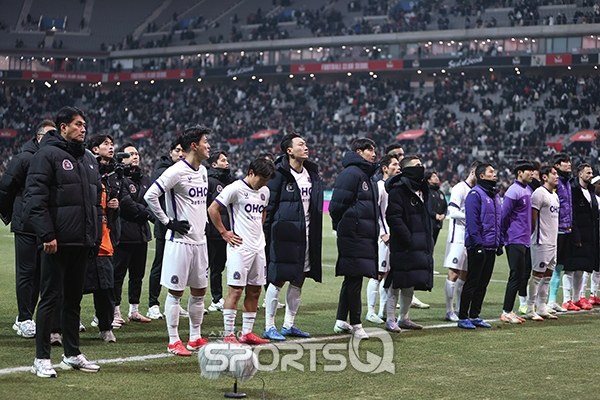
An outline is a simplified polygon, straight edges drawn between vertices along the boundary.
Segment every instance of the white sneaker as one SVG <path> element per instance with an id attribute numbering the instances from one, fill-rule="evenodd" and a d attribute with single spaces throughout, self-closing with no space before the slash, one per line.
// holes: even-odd
<path id="1" fill-rule="evenodd" d="M 79 323 L 79 332 L 84 332 L 86 331 L 86 327 L 83 325 L 81 321 Z"/>
<path id="2" fill-rule="evenodd" d="M 101 331 L 100 333 L 100 337 L 104 342 L 109 343 L 114 343 L 116 342 L 116 338 L 112 330 L 107 330 L 109 331 Z"/>
<path id="3" fill-rule="evenodd" d="M 123 318 L 121 312 L 120 314 L 120 310 L 115 310 L 114 315 L 113 327 L 115 323 L 116 323 L 120 325 L 126 324 L 126 322 Z"/>
<path id="4" fill-rule="evenodd" d="M 163 315 L 160 311 L 160 307 L 158 305 L 154 305 L 149 308 L 146 315 L 149 318 L 155 320 L 159 319 L 163 319 Z"/>
<path id="5" fill-rule="evenodd" d="M 86 372 L 97 372 L 101 369 L 98 365 L 94 364 L 86 359 L 86 357 L 82 354 L 75 356 L 67 357 L 63 355 L 63 359 L 60 365 L 63 370 L 75 369 Z"/>
<path id="6" fill-rule="evenodd" d="M 34 321 L 32 320 L 25 320 L 27 321 L 22 321 L 20 322 L 16 321 L 15 324 L 19 328 L 15 331 L 18 333 L 16 334 L 25 338 L 34 338 L 36 334 L 36 325 Z M 13 328 L 14 330 L 14 326 L 13 324 Z"/>
<path id="7" fill-rule="evenodd" d="M 50 336 L 50 345 L 53 346 L 62 346 L 62 342 L 61 335 L 58 333 L 51 333 Z"/>
<path id="8" fill-rule="evenodd" d="M 99 323 L 98 319 L 96 315 L 94 315 L 94 317 L 91 323 L 89 324 L 93 327 L 98 327 Z"/>
<path id="9" fill-rule="evenodd" d="M 431 305 L 424 303 L 414 296 L 413 297 L 411 304 L 411 308 L 412 307 L 419 309 L 429 309 Z"/>
<path id="10" fill-rule="evenodd" d="M 213 312 L 218 311 L 222 311 L 224 304 L 224 300 L 222 297 L 217 303 L 211 302 L 211 304 L 208 308 L 209 311 Z"/>
<path id="11" fill-rule="evenodd" d="M 52 364 L 50 359 L 40 359 L 36 358 L 30 371 L 35 374 L 39 377 L 46 378 L 55 378 L 57 375 L 55 370 L 53 369 Z"/>
<path id="12" fill-rule="evenodd" d="M 557 312 L 564 312 L 568 311 L 555 301 L 552 302 L 547 304 L 547 309 L 550 308 L 551 308 Z"/>
<path id="13" fill-rule="evenodd" d="M 368 313 L 366 316 L 366 320 L 373 323 L 378 324 L 383 324 L 384 322 L 377 314 L 373 313 Z"/>
<path id="14" fill-rule="evenodd" d="M 351 333 L 353 328 L 352 327 L 352 326 L 345 321 L 336 321 L 336 324 L 335 324 L 333 329 L 335 333 Z"/>
<path id="15" fill-rule="evenodd" d="M 369 339 L 369 337 L 365 331 L 362 325 L 363 324 L 353 325 L 352 332 L 353 336 L 359 339 Z"/>
<path id="16" fill-rule="evenodd" d="M 189 314 L 188 311 L 187 311 L 180 306 L 180 309 L 179 316 L 185 318 L 189 318 Z"/>

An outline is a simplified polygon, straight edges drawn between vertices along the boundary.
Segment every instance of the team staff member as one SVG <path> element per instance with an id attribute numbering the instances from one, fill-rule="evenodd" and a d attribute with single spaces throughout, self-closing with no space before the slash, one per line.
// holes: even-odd
<path id="1" fill-rule="evenodd" d="M 283 153 L 276 161 L 277 176 L 267 184 L 270 191 L 270 198 L 264 228 L 267 245 L 268 262 L 267 277 L 270 283 L 265 295 L 266 306 L 265 311 L 265 328 L 264 337 L 273 340 L 284 340 L 285 336 L 310 337 L 310 334 L 297 328 L 294 323 L 299 306 L 302 287 L 306 276 L 318 282 L 322 281 L 321 253 L 322 249 L 322 218 L 323 188 L 317 165 L 309 160 L 309 151 L 304 139 L 296 133 L 291 133 L 284 136 L 280 146 Z M 282 330 L 278 332 L 275 325 L 275 317 L 279 301 L 279 294 L 285 282 L 289 282 L 286 297 L 286 311 Z"/>
<path id="2" fill-rule="evenodd" d="M 11 230 L 15 237 L 15 262 L 16 294 L 18 310 L 18 315 L 13 326 L 18 335 L 27 338 L 35 338 L 36 328 L 33 316 L 39 295 L 40 253 L 33 228 L 22 216 L 23 208 L 22 194 L 25 187 L 26 178 L 31 158 L 39 148 L 39 142 L 49 130 L 55 130 L 56 126 L 52 120 L 44 120 L 38 125 L 35 137 L 25 143 L 21 153 L 14 156 L 8 164 L 7 168 L 0 181 L 0 215 L 4 216 L 6 222 L 11 221 Z"/>
<path id="3" fill-rule="evenodd" d="M 154 226 L 155 248 L 155 254 L 150 273 L 149 282 L 149 307 L 146 316 L 151 319 L 163 319 L 163 315 L 160 310 L 160 303 L 158 299 L 160 295 L 161 289 L 160 278 L 161 274 L 165 243 L 165 235 L 168 228 L 159 221 L 155 219 Z M 180 139 L 176 139 L 171 143 L 169 155 L 161 157 L 156 163 L 154 167 L 154 171 L 149 182 L 153 182 L 168 168 L 185 157 L 185 152 L 181 146 Z M 164 196 L 159 196 L 159 202 L 162 209 L 166 210 L 164 202 Z"/>
<path id="4" fill-rule="evenodd" d="M 447 206 L 445 195 L 440 190 L 440 180 L 436 171 L 426 172 L 424 178 L 428 185 L 429 192 L 428 207 L 428 211 L 433 227 L 433 232 L 434 246 L 437 242 L 437 239 L 440 231 L 443 227 L 443 223 L 446 216 Z"/>
<path id="5" fill-rule="evenodd" d="M 131 157 L 124 158 L 123 163 L 130 168 L 123 178 L 122 184 L 126 187 L 133 202 L 131 211 L 124 209 L 121 213 L 121 236 L 114 252 L 114 278 L 116 305 L 120 305 L 122 298 L 122 290 L 125 274 L 129 273 L 128 292 L 129 308 L 128 317 L 129 321 L 146 323 L 152 321 L 139 312 L 139 303 L 141 295 L 142 283 L 145 272 L 148 244 L 152 237 L 148 221 L 154 219 L 143 197 L 151 184 L 147 175 L 141 171 L 139 154 L 135 146 L 129 142 L 122 145 L 117 152 L 128 153 Z"/>
<path id="6" fill-rule="evenodd" d="M 50 358 L 50 334 L 52 319 L 55 313 L 60 312 L 63 337 L 64 355 L 60 366 L 64 369 L 73 368 L 90 372 L 99 372 L 99 366 L 89 362 L 79 349 L 79 333 L 80 307 L 88 257 L 96 253 L 101 239 L 101 221 L 102 211 L 100 202 L 102 189 L 96 159 L 83 145 L 86 131 L 85 113 L 74 107 L 63 107 L 58 113 L 55 120 L 58 131 L 49 131 L 40 143 L 41 147 L 31 159 L 24 195 L 24 217 L 30 221 L 43 248 L 41 260 L 41 297 L 37 312 L 36 356 L 31 372 L 40 377 L 57 377 Z M 60 303 L 61 292 L 63 297 Z"/>
<path id="7" fill-rule="evenodd" d="M 351 333 L 359 338 L 369 338 L 361 324 L 361 294 L 363 277 L 377 279 L 378 248 L 377 241 L 379 231 L 377 211 L 377 195 L 371 178 L 376 170 L 375 157 L 375 143 L 369 138 L 358 138 L 351 143 L 351 151 L 346 152 L 342 161 L 344 169 L 335 180 L 329 209 L 333 228 L 337 233 L 338 258 L 336 264 L 336 276 L 345 276 L 341 286 L 334 333 Z M 346 321 L 349 316 L 350 324 Z"/>
<path id="8" fill-rule="evenodd" d="M 222 274 L 225 268 L 227 256 L 227 245 L 210 219 L 207 229 L 207 235 L 208 251 L 210 274 L 210 287 L 212 299 L 211 304 L 208 308 L 209 311 L 221 311 L 224 303 L 222 284 Z M 208 178 L 208 186 L 207 205 L 213 204 L 212 202 L 228 184 L 232 183 L 234 179 L 231 176 L 226 151 L 218 151 L 207 160 L 211 167 L 207 170 Z M 226 209 L 220 210 L 221 218 L 226 229 L 230 229 L 229 217 Z"/>

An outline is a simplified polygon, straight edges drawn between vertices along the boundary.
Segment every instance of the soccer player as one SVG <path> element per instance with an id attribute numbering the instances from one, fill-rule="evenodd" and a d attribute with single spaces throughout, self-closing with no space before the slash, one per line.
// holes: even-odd
<path id="1" fill-rule="evenodd" d="M 270 283 L 265 293 L 265 327 L 264 338 L 274 340 L 285 340 L 285 336 L 310 337 L 310 334 L 301 330 L 295 326 L 295 317 L 299 309 L 302 287 L 306 277 L 311 278 L 317 282 L 321 282 L 322 276 L 321 254 L 322 250 L 322 220 L 323 188 L 317 164 L 308 160 L 309 152 L 305 140 L 295 132 L 283 136 L 280 147 L 284 154 L 276 159 L 277 176 L 267 184 L 270 191 L 270 198 L 264 227 L 269 261 L 267 276 Z M 285 282 L 289 282 L 286 295 L 286 307 L 284 323 L 280 332 L 276 329 L 275 322 L 280 292 Z"/>
<path id="2" fill-rule="evenodd" d="M 465 210 L 464 206 L 467 195 L 471 189 L 475 186 L 477 181 L 475 173 L 475 169 L 479 165 L 479 161 L 474 161 L 470 167 L 469 174 L 465 180 L 458 183 L 452 188 L 450 200 L 448 207 L 448 214 L 451 220 L 448 232 L 444 262 L 444 267 L 448 268 L 448 274 L 444 289 L 446 302 L 446 320 L 454 322 L 458 322 L 458 316 L 456 310 L 460 309 L 460 300 L 463 287 L 466 279 L 468 266 L 467 261 L 467 251 L 464 244 L 465 230 Z M 456 299 L 456 309 L 454 306 L 454 299 Z"/>
<path id="3" fill-rule="evenodd" d="M 529 282 L 526 318 L 536 321 L 541 321 L 545 319 L 558 319 L 555 315 L 549 312 L 546 305 L 551 277 L 556 264 L 558 230 L 558 226 L 560 202 L 555 190 L 558 183 L 558 173 L 554 166 L 547 165 L 540 168 L 540 176 L 543 184 L 535 190 L 531 198 L 532 214 L 531 254 L 532 274 Z M 534 304 L 537 308 L 537 313 L 534 308 Z"/>
<path id="4" fill-rule="evenodd" d="M 503 311 L 500 320 L 509 323 L 521 323 L 525 321 L 513 312 L 514 303 L 519 289 L 522 285 L 524 271 L 529 263 L 530 255 L 531 209 L 531 190 L 528 185 L 532 180 L 532 171 L 534 167 L 532 163 L 526 160 L 518 160 L 513 170 L 516 177 L 514 182 L 506 191 L 502 208 L 502 230 L 510 271 L 505 293 Z"/>
<path id="5" fill-rule="evenodd" d="M 559 176 L 559 180 L 556 191 L 560 201 L 559 220 L 559 228 L 557 246 L 557 264 L 554 270 L 550 284 L 550 288 L 548 302 L 548 306 L 555 311 L 560 312 L 564 312 L 568 310 L 556 302 L 556 298 L 560 284 L 561 276 L 564 266 L 568 247 L 568 243 L 572 229 L 573 220 L 572 203 L 572 190 L 569 181 L 571 174 L 571 161 L 570 156 L 566 153 L 559 153 L 554 156 L 553 164 L 556 169 Z M 573 304 L 572 310 L 578 311 L 579 308 Z"/>
<path id="6" fill-rule="evenodd" d="M 227 281 L 229 289 L 223 308 L 224 330 L 224 342 L 238 343 L 234 333 L 238 304 L 244 290 L 245 296 L 242 309 L 243 324 L 239 342 L 249 344 L 264 344 L 270 341 L 258 337 L 252 332 L 262 285 L 266 282 L 265 238 L 263 228 L 270 192 L 266 185 L 268 181 L 276 176 L 273 162 L 265 158 L 258 158 L 249 164 L 247 176 L 226 186 L 209 207 L 208 214 L 215 227 L 227 243 Z M 231 231 L 225 228 L 220 215 L 221 208 L 228 209 L 231 226 Z"/>
<path id="7" fill-rule="evenodd" d="M 390 230 L 386 220 L 386 211 L 388 203 L 388 194 L 385 188 L 385 182 L 391 177 L 397 175 L 400 171 L 399 163 L 397 157 L 387 154 L 380 159 L 380 165 L 383 175 L 381 180 L 377 181 L 378 195 L 378 213 L 379 229 L 378 246 L 379 250 L 378 255 L 378 272 L 377 279 L 370 277 L 367 287 L 367 301 L 368 309 L 366 317 L 367 321 L 378 324 L 382 324 L 386 321 L 382 319 L 386 310 L 388 291 L 381 284 L 382 280 L 387 276 L 389 269 L 389 246 Z M 378 292 L 380 297 L 379 312 L 375 313 L 375 308 Z"/>
<path id="8" fill-rule="evenodd" d="M 494 167 L 488 163 L 481 163 L 476 167 L 477 184 L 469 193 L 465 201 L 465 218 L 466 222 L 465 243 L 467 249 L 468 269 L 467 278 L 461 296 L 458 327 L 465 329 L 487 328 L 492 326 L 479 317 L 487 288 L 492 275 L 496 256 L 502 254 L 503 239 L 501 229 L 501 201 L 496 189 L 497 178 Z"/>
<path id="9" fill-rule="evenodd" d="M 207 286 L 208 260 L 205 230 L 207 221 L 206 200 L 208 190 L 206 169 L 201 162 L 208 158 L 210 146 L 206 138 L 211 132 L 210 128 L 198 125 L 185 130 L 181 137 L 181 144 L 186 153 L 186 157 L 167 169 L 146 192 L 144 198 L 157 220 L 167 227 L 166 239 L 161 279 L 161 285 L 168 289 L 165 305 L 165 315 L 169 337 L 168 351 L 176 355 L 191 356 L 190 350 L 196 350 L 207 343 L 207 339 L 201 337 L 201 328 L 204 312 L 204 298 Z M 188 345 L 184 346 L 178 333 L 180 304 L 186 285 L 190 287 L 191 294 L 188 301 L 189 323 L 190 329 Z M 160 208 L 159 197 L 164 194 L 165 198 L 166 213 Z"/>
<path id="10" fill-rule="evenodd" d="M 591 182 L 593 175 L 591 166 L 585 162 L 577 166 L 577 178 L 571 182 L 573 214 L 573 226 L 567 259 L 564 269 L 563 282 L 563 307 L 573 311 L 573 306 L 585 310 L 590 310 L 594 307 L 589 304 L 586 297 L 578 298 L 581 292 L 583 272 L 589 273 L 598 268 L 599 256 L 599 219 L 598 204 Z M 571 300 L 571 288 L 573 293 L 573 300 Z"/>

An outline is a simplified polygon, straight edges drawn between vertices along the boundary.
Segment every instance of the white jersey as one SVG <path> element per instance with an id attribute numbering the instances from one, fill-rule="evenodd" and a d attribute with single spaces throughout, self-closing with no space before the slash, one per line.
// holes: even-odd
<path id="1" fill-rule="evenodd" d="M 170 167 L 160 176 L 148 190 L 144 197 L 148 205 L 159 221 L 165 225 L 171 220 L 188 221 L 191 227 L 188 233 L 183 235 L 167 229 L 166 240 L 195 244 L 202 244 L 207 242 L 205 232 L 207 221 L 207 211 L 206 207 L 208 188 L 208 181 L 206 168 L 202 165 L 196 170 L 184 159 Z M 159 197 L 165 194 L 165 202 L 166 214 L 160 206 Z"/>
<path id="2" fill-rule="evenodd" d="M 382 179 L 377 182 L 378 192 L 378 205 L 379 233 L 379 237 L 385 234 L 389 234 L 389 227 L 386 220 L 386 211 L 388 203 L 388 194 L 385 188 L 385 181 Z"/>
<path id="3" fill-rule="evenodd" d="M 452 243 L 464 243 L 465 230 L 466 226 L 465 217 L 465 201 L 468 194 L 472 188 L 466 181 L 461 181 L 454 186 L 451 191 L 450 201 L 448 205 L 448 215 L 452 220 L 449 227 L 447 242 Z"/>
<path id="4" fill-rule="evenodd" d="M 243 179 L 239 179 L 224 188 L 215 200 L 218 204 L 227 209 L 230 217 L 231 229 L 235 234 L 243 239 L 242 244 L 234 249 L 244 250 L 250 252 L 264 251 L 266 244 L 262 224 L 263 212 L 268 204 L 270 193 L 268 187 L 264 186 L 258 190 L 251 188 Z"/>
<path id="5" fill-rule="evenodd" d="M 538 210 L 538 216 L 535 222 L 535 229 L 531 237 L 531 244 L 539 244 L 556 245 L 558 234 L 560 202 L 558 196 L 555 192 L 551 192 L 543 186 L 539 186 L 534 192 L 531 198 L 531 202 L 532 208 Z"/>
<path id="6" fill-rule="evenodd" d="M 300 191 L 305 217 L 306 235 L 305 262 L 304 269 L 306 273 L 310 270 L 309 241 L 310 210 L 310 205 L 312 188 L 312 184 L 310 176 L 306 168 L 302 168 L 302 172 L 298 172 L 290 167 L 290 172 L 295 179 Z"/>

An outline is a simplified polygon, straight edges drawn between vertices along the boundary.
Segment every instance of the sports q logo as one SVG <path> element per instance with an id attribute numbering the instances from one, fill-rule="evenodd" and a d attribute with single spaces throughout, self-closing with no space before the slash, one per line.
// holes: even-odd
<path id="1" fill-rule="evenodd" d="M 353 336 L 348 343 L 322 343 L 312 342 L 270 344 L 253 348 L 247 345 L 229 344 L 221 342 L 211 342 L 204 347 L 203 354 L 205 361 L 205 371 L 215 373 L 236 371 L 241 368 L 254 369 L 261 371 L 273 372 L 278 369 L 285 372 L 289 369 L 296 369 L 303 372 L 308 371 L 317 372 L 317 354 L 325 361 L 318 361 L 325 372 L 339 372 L 345 370 L 349 365 L 357 371 L 364 373 L 376 374 L 386 372 L 395 374 L 395 365 L 393 361 L 394 349 L 393 340 L 387 331 L 375 328 L 364 328 L 370 338 L 369 343 L 379 340 L 381 344 L 381 354 L 376 354 L 368 350 L 363 355 L 358 352 L 362 339 Z M 308 353 L 308 360 L 304 357 Z M 271 360 L 267 364 L 264 360 Z M 259 360 L 262 354 L 263 361 Z"/>

